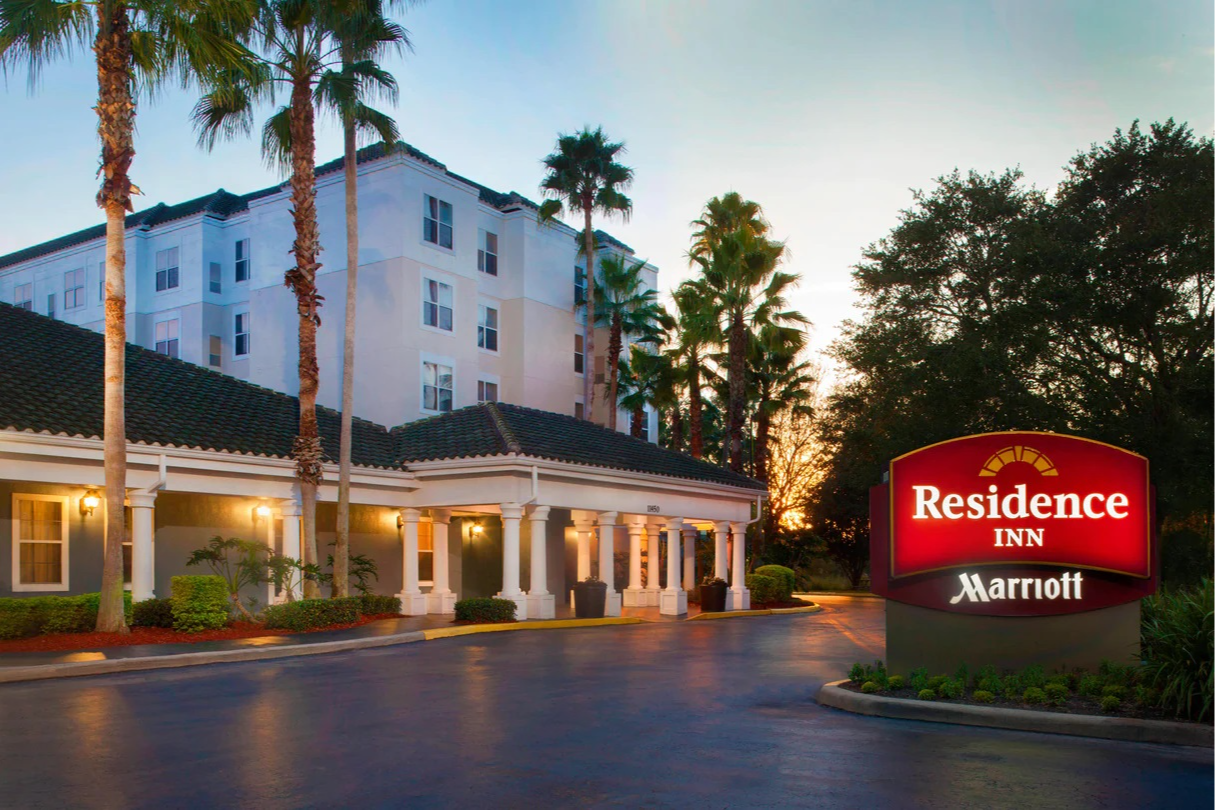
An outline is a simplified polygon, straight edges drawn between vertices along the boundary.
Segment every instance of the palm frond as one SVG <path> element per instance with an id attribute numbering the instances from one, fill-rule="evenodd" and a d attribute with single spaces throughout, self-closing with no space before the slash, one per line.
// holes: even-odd
<path id="1" fill-rule="evenodd" d="M 0 71 L 5 73 L 23 63 L 28 69 L 29 86 L 32 91 L 43 68 L 56 59 L 73 56 L 78 52 L 88 52 L 94 38 L 95 26 L 91 3 L 81 1 L 63 2 L 56 0 L 0 0 Z"/>

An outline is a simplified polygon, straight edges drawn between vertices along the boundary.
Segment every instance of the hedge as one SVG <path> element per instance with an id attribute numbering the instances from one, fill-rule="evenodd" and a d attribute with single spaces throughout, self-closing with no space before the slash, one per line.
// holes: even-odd
<path id="1" fill-rule="evenodd" d="M 491 623 L 509 622 L 515 620 L 517 607 L 515 602 L 511 600 L 492 598 L 470 598 L 457 601 L 455 605 L 455 621 Z"/>
<path id="2" fill-rule="evenodd" d="M 172 628 L 174 623 L 171 598 L 151 598 L 133 604 L 132 626 L 145 627 Z"/>
<path id="3" fill-rule="evenodd" d="M 401 604 L 399 597 L 366 593 L 359 596 L 361 613 L 365 615 L 400 614 L 401 610 Z"/>
<path id="4" fill-rule="evenodd" d="M 771 577 L 777 580 L 781 587 L 782 597 L 780 601 L 789 601 L 795 588 L 795 574 L 793 570 L 787 567 L 773 564 L 761 566 L 755 569 L 754 574 Z"/>
<path id="5" fill-rule="evenodd" d="M 783 583 L 774 577 L 757 574 L 746 575 L 746 587 L 751 591 L 751 603 L 768 603 L 782 601 Z"/>
<path id="6" fill-rule="evenodd" d="M 0 597 L 0 640 L 24 638 L 51 633 L 91 632 L 95 630 L 100 600 L 99 592 L 72 596 Z M 124 606 L 128 622 L 131 616 L 130 593 L 124 593 Z"/>
<path id="7" fill-rule="evenodd" d="M 360 618 L 361 597 L 307 599 L 270 606 L 264 612 L 265 625 L 266 629 L 282 629 L 301 631 L 355 622 Z"/>
<path id="8" fill-rule="evenodd" d="M 227 582 L 222 577 L 213 575 L 183 575 L 171 577 L 171 608 L 174 630 L 189 633 L 226 627 L 229 618 L 230 600 Z"/>

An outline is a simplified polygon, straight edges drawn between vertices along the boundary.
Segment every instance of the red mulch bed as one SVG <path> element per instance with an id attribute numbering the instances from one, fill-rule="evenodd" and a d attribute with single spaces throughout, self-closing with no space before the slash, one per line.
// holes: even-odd
<path id="1" fill-rule="evenodd" d="M 357 622 L 338 624 L 306 631 L 267 629 L 260 624 L 248 622 L 232 622 L 226 628 L 195 633 L 182 633 L 166 628 L 135 627 L 127 634 L 93 632 L 52 634 L 23 639 L 0 641 L 0 653 L 17 652 L 43 652 L 83 650 L 120 646 L 159 644 L 181 644 L 316 632 L 346 629 L 363 625 L 377 620 L 401 618 L 398 614 L 363 615 Z"/>

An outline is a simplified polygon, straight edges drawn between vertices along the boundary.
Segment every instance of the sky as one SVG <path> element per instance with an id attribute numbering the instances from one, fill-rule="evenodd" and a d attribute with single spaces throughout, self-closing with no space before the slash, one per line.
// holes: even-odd
<path id="1" fill-rule="evenodd" d="M 1173 117 L 1208 137 L 1215 129 L 1215 13 L 1209 0 L 1156 2 L 1040 0 L 972 1 L 780 0 L 530 0 L 522 4 L 474 0 L 431 0 L 400 16 L 414 43 L 414 53 L 385 62 L 401 83 L 401 96 L 393 110 L 405 140 L 480 184 L 538 199 L 544 159 L 558 135 L 596 124 L 628 146 L 623 161 L 635 169 L 632 218 L 598 223 L 659 267 L 663 294 L 691 275 L 686 256 L 693 221 L 709 198 L 733 190 L 760 203 L 788 252 L 786 268 L 802 279 L 790 302 L 812 321 L 810 350 L 817 355 L 838 337 L 841 323 L 860 314 L 849 274 L 867 246 L 889 233 L 917 190 L 956 168 L 994 173 L 1019 165 L 1028 183 L 1050 190 L 1073 155 L 1139 119 L 1145 124 Z M 98 223 L 95 75 L 90 52 L 42 70 L 32 94 L 24 68 L 10 68 L 0 82 L 0 254 Z M 208 153 L 198 148 L 187 117 L 196 95 L 173 87 L 140 104 L 133 179 L 143 192 L 136 209 L 206 194 L 220 187 L 241 194 L 284 179 L 262 161 L 254 138 L 224 143 Z M 340 131 L 328 120 L 318 131 L 318 163 L 341 155 Z"/>

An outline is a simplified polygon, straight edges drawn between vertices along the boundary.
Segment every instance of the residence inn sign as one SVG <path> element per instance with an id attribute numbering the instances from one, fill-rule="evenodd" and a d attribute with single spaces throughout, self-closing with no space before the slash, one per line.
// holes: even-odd
<path id="1" fill-rule="evenodd" d="M 1152 526 L 1152 500 L 1147 459 L 1120 448 L 1072 436 L 1033 432 L 1005 432 L 969 436 L 925 447 L 892 460 L 887 482 L 871 491 L 872 590 L 895 603 L 929 609 L 916 620 L 931 623 L 938 612 L 989 617 L 1059 617 L 1127 605 L 1155 591 L 1157 576 Z M 998 632 L 1008 634 L 1010 625 L 1001 625 Z"/>

